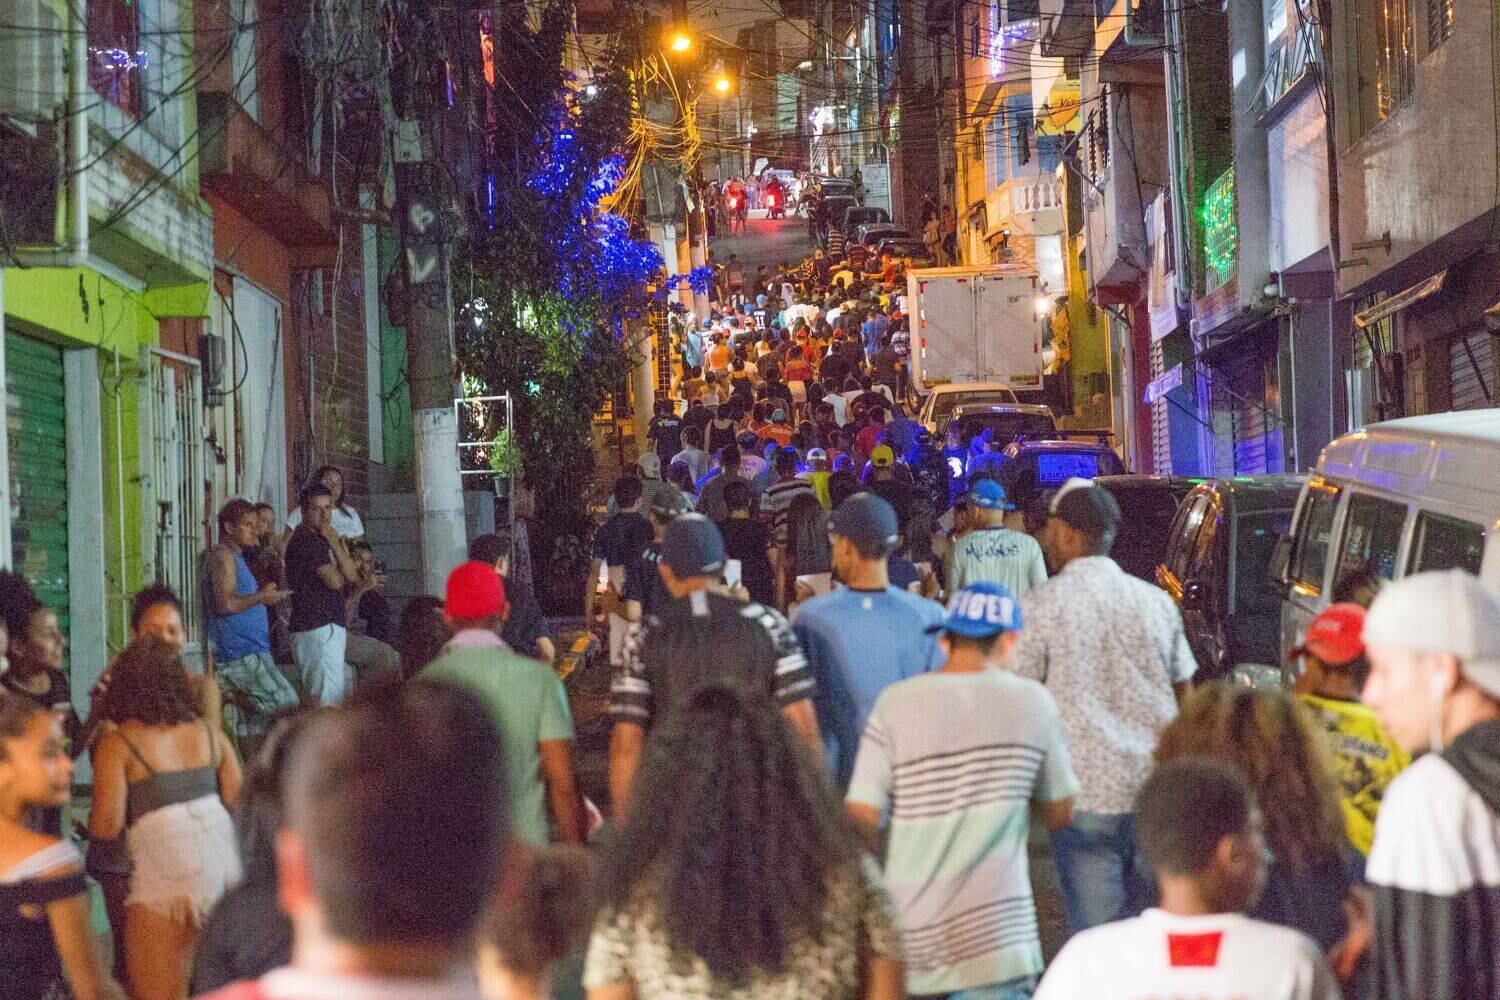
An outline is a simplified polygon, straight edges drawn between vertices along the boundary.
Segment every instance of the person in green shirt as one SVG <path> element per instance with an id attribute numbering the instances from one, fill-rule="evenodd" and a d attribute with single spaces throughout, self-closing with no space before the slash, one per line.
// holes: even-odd
<path id="1" fill-rule="evenodd" d="M 456 568 L 447 580 L 445 614 L 454 634 L 441 655 L 420 672 L 422 677 L 461 686 L 482 700 L 502 738 L 505 754 L 508 800 L 514 833 L 520 839 L 542 846 L 549 841 L 549 811 L 562 841 L 584 843 L 586 811 L 577 786 L 572 757 L 573 728 L 563 684 L 549 666 L 511 651 L 498 636 L 508 610 L 503 583 L 492 564 L 470 560 Z"/>

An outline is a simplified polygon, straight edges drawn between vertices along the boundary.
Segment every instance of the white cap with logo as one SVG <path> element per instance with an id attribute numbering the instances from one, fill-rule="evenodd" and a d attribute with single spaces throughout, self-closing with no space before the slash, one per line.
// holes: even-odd
<path id="1" fill-rule="evenodd" d="M 1383 586 L 1366 615 L 1363 633 L 1365 645 L 1388 646 L 1417 651 L 1449 653 L 1460 662 L 1463 677 L 1496 698 L 1500 698 L 1500 598 L 1485 587 L 1477 577 L 1458 569 L 1420 573 Z"/>

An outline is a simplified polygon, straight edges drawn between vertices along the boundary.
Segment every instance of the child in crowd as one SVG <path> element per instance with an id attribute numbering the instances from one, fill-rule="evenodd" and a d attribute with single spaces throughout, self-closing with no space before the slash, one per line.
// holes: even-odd
<path id="1" fill-rule="evenodd" d="M 1135 809 L 1139 841 L 1159 884 L 1161 905 L 1136 917 L 1095 927 L 1073 937 L 1053 961 L 1035 995 L 1036 1000 L 1131 1000 L 1142 997 L 1191 997 L 1197 1000 L 1338 1000 L 1340 990 L 1317 945 L 1302 933 L 1243 916 L 1262 890 L 1266 874 L 1266 848 L 1260 813 L 1248 782 L 1232 765 L 1216 759 L 1192 755 L 1161 763 L 1140 791 Z"/>

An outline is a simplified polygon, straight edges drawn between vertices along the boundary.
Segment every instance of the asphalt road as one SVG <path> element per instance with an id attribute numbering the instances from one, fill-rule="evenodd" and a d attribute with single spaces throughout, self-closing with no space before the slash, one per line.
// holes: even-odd
<path id="1" fill-rule="evenodd" d="M 761 264 L 774 265 L 784 260 L 796 265 L 812 248 L 807 221 L 799 217 L 776 220 L 765 219 L 763 210 L 754 210 L 746 223 L 746 235 L 732 237 L 724 236 L 710 240 L 710 249 L 715 260 L 722 263 L 733 253 L 751 269 Z"/>

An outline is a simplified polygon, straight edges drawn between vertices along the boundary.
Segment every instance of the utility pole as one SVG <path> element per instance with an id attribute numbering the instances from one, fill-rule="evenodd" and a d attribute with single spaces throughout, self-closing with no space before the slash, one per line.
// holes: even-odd
<path id="1" fill-rule="evenodd" d="M 400 317 L 407 334 L 407 362 L 414 431 L 414 474 L 425 593 L 442 593 L 447 574 L 464 559 L 467 545 L 454 396 L 454 338 L 450 273 L 450 255 L 456 224 L 446 192 L 446 176 L 434 149 L 437 82 L 435 76 L 433 8 L 423 4 L 399 4 L 396 28 L 405 52 L 392 74 L 396 116 L 394 167 L 404 315 Z"/>

